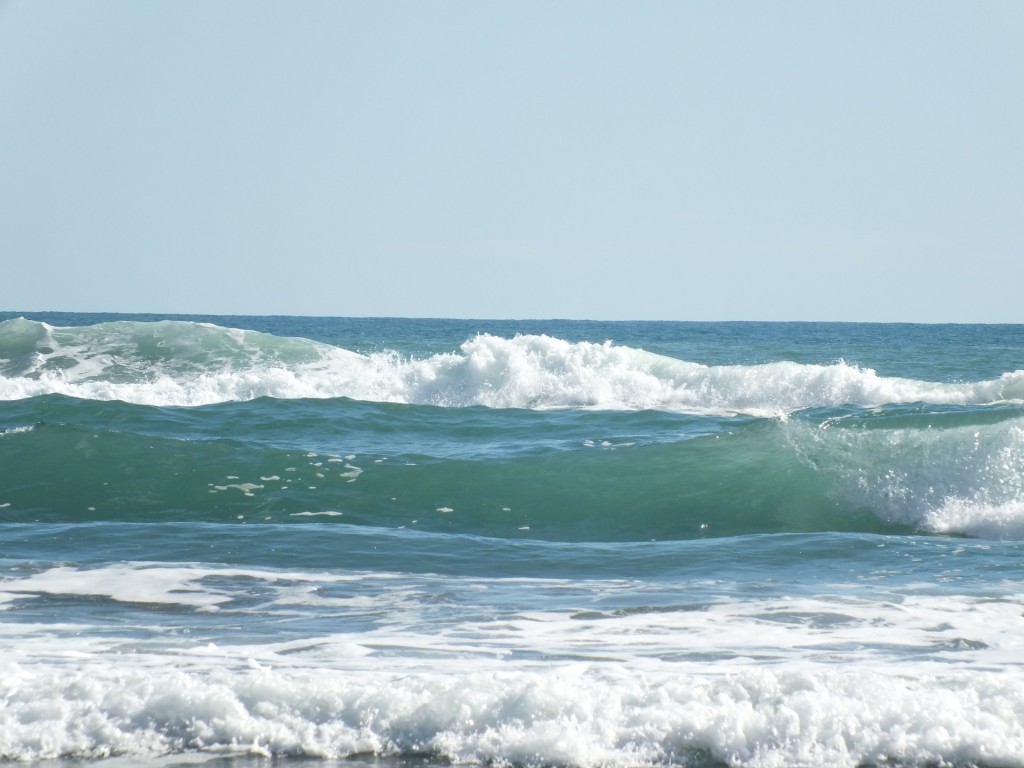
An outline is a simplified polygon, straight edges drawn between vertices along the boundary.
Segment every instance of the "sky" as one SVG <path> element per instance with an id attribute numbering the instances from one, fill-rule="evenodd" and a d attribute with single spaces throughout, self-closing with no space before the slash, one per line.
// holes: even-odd
<path id="1" fill-rule="evenodd" d="M 0 0 L 0 310 L 419 317 L 962 322 L 1024 322 L 1024 4 L 1016 0 L 897 2 L 689 2 L 573 0 L 462 1 Z"/>

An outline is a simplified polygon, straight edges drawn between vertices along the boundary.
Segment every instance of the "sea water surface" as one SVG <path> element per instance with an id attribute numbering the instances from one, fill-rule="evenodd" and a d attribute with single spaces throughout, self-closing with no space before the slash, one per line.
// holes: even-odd
<path id="1" fill-rule="evenodd" d="M 500 321 L 3 313 L 0 317 L 0 760 L 107 765 L 437 765 L 467 763 L 503 766 L 1024 766 L 1024 326 Z"/>

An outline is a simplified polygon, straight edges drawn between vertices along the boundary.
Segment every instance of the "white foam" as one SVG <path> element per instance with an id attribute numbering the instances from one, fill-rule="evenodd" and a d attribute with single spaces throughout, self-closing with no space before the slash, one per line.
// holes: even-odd
<path id="1" fill-rule="evenodd" d="M 4 579 L 0 605 L 72 595 L 205 611 L 231 603 L 231 623 L 319 622 L 333 632 L 259 643 L 258 633 L 243 644 L 170 633 L 131 637 L 80 624 L 0 624 L 0 759 L 98 758 L 114 754 L 145 756 L 198 752 L 340 758 L 362 754 L 429 754 L 454 761 L 530 765 L 612 766 L 678 764 L 695 755 L 741 767 L 842 766 L 883 763 L 1024 765 L 1024 637 L 1019 630 L 1023 600 L 1011 585 L 983 596 L 938 594 L 928 585 L 904 585 L 901 594 L 878 593 L 861 584 L 819 585 L 818 595 L 732 599 L 670 609 L 660 586 L 623 580 L 581 582 L 555 579 L 458 579 L 459 603 L 433 598 L 451 593 L 452 579 L 438 575 L 304 573 L 271 569 L 125 563 L 96 568 L 61 567 Z M 544 605 L 603 604 L 635 604 L 635 610 L 543 610 Z M 501 597 L 531 594 L 531 610 L 511 610 Z M 643 608 L 646 589 L 655 589 L 654 608 Z M 254 581 L 262 598 L 252 606 Z"/>
<path id="2" fill-rule="evenodd" d="M 781 597 L 707 602 L 697 606 L 665 606 L 661 592 L 650 597 L 660 608 L 645 608 L 644 586 L 626 581 L 575 582 L 549 579 L 480 579 L 459 581 L 464 600 L 481 598 L 491 619 L 431 598 L 452 590 L 449 578 L 429 575 L 309 573 L 268 569 L 126 563 L 94 568 L 56 567 L 0 582 L 1 604 L 28 603 L 52 597 L 102 598 L 133 605 L 182 606 L 209 612 L 230 604 L 233 611 L 243 611 L 257 583 L 260 591 L 259 621 L 268 621 L 282 604 L 292 618 L 295 606 L 307 605 L 314 620 L 325 598 L 344 602 L 372 600 L 382 618 L 371 627 L 362 627 L 357 635 L 323 636 L 318 642 L 325 647 L 357 641 L 366 648 L 414 649 L 407 654 L 389 657 L 389 668 L 414 671 L 448 657 L 457 665 L 472 659 L 568 659 L 592 662 L 605 660 L 630 665 L 672 659 L 692 671 L 709 665 L 862 663 L 866 660 L 905 667 L 908 658 L 941 659 L 943 666 L 987 669 L 1024 659 L 1024 636 L 1018 631 L 1024 600 L 1014 593 L 993 600 L 957 595 L 937 596 L 908 586 L 902 595 L 862 593 L 843 586 L 817 597 Z M 531 594 L 536 605 L 590 604 L 607 599 L 636 606 L 628 610 L 514 610 L 498 608 L 509 595 Z M 245 655 L 265 654 L 266 663 L 285 664 L 272 645 L 259 650 L 248 648 Z M 36 647 L 38 638 L 31 627 L 22 639 L 29 649 Z M 78 650 L 77 637 L 68 637 L 66 649 Z M 8 636 L 15 637 L 18 625 L 9 625 Z"/>
<path id="3" fill-rule="evenodd" d="M 799 457 L 832 484 L 833 493 L 854 508 L 867 508 L 887 522 L 914 526 L 927 531 L 1004 539 L 1024 539 L 1024 427 L 1019 417 L 992 424 L 937 429 L 923 428 L 858 429 L 837 427 L 828 423 L 816 426 L 789 421 L 784 429 Z"/>
<path id="4" fill-rule="evenodd" d="M 1024 501 L 1017 500 L 1000 504 L 988 504 L 975 501 L 954 498 L 946 500 L 940 508 L 929 511 L 924 518 L 924 528 L 939 533 L 957 533 L 979 538 L 1010 540 L 1024 540 Z"/>
<path id="5" fill-rule="evenodd" d="M 460 346 L 461 355 L 440 355 L 421 361 L 403 361 L 387 356 L 377 356 L 378 398 L 450 406 L 480 405 L 508 408 L 588 407 L 781 414 L 808 407 L 847 404 L 872 405 L 899 402 L 969 403 L 1005 400 L 1011 384 L 1024 385 L 1024 371 L 1006 375 L 997 381 L 968 384 L 945 384 L 878 376 L 874 371 L 840 363 L 826 366 L 781 362 L 751 366 L 705 366 L 613 344 L 573 343 L 545 336 L 516 336 L 510 340 L 481 334 Z"/>
<path id="6" fill-rule="evenodd" d="M 418 359 L 387 352 L 364 356 L 327 344 L 191 323 L 112 323 L 77 329 L 50 329 L 33 364 L 18 374 L 0 378 L 0 399 L 17 399 L 53 393 L 88 399 L 115 399 L 151 405 L 197 405 L 262 397 L 289 398 L 347 397 L 367 401 L 425 404 L 452 407 L 656 409 L 677 411 L 778 415 L 809 407 L 847 404 L 864 405 L 923 401 L 945 404 L 987 403 L 1024 400 L 1024 370 L 1005 374 L 994 380 L 969 383 L 942 383 L 878 376 L 874 371 L 842 363 L 815 365 L 781 362 L 749 366 L 708 366 L 609 343 L 570 342 L 538 334 L 502 338 L 483 334 L 466 341 L 457 351 Z"/>
<path id="7" fill-rule="evenodd" d="M 103 598 L 125 603 L 186 606 L 207 610 L 214 610 L 237 594 L 228 583 L 213 587 L 204 581 L 210 579 L 217 581 L 242 580 L 241 595 L 257 579 L 274 585 L 280 577 L 280 573 L 272 570 L 186 566 L 171 566 L 149 563 L 126 563 L 93 568 L 57 566 L 18 578 L 9 577 L 0 581 L 0 588 L 8 602 L 15 599 L 25 600 L 41 596 L 64 596 L 68 595 Z M 286 575 L 289 582 L 333 583 L 377 579 L 390 580 L 390 575 L 346 575 L 290 572 Z M 308 515 L 340 515 L 340 512 L 308 513 Z"/>
<path id="8" fill-rule="evenodd" d="M 668 668 L 632 669 L 615 665 L 552 665 L 545 669 L 401 675 L 271 667 L 241 658 L 231 669 L 179 670 L 132 658 L 113 667 L 89 662 L 76 667 L 4 662 L 0 665 L 0 759 L 102 758 L 112 754 L 147 756 L 194 751 L 343 758 L 357 755 L 428 754 L 456 762 L 531 765 L 604 766 L 679 764 L 694 756 L 752 768 L 791 766 L 844 766 L 885 763 L 1021 765 L 1024 761 L 1024 676 L 1019 671 L 966 676 L 955 672 L 914 677 L 863 670 L 740 670 L 720 675 L 679 674 Z"/>
<path id="9" fill-rule="evenodd" d="M 25 426 L 8 428 L 0 430 L 0 438 L 9 435 L 29 433 L 34 430 L 34 425 L 29 425 Z"/>
<path id="10" fill-rule="evenodd" d="M 64 566 L 56 567 L 16 580 L 9 580 L 2 583 L 3 590 L 10 595 L 70 595 L 103 597 L 122 602 L 160 604 L 175 604 L 211 609 L 229 599 L 224 593 L 196 586 L 191 583 L 197 576 L 188 568 L 151 567 L 123 564 L 94 569 L 81 569 Z"/>

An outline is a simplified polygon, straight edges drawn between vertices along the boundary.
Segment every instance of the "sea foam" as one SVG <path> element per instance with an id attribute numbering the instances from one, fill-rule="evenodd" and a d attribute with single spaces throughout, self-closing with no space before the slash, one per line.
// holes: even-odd
<path id="1" fill-rule="evenodd" d="M 458 351 L 411 359 L 390 351 L 363 355 L 322 343 L 180 321 L 107 323 L 83 328 L 56 328 L 19 319 L 0 323 L 0 352 L 7 360 L 0 368 L 0 399 L 17 399 L 55 393 L 86 399 L 117 400 L 142 404 L 190 406 L 258 398 L 348 398 L 370 401 L 434 405 L 442 407 L 652 409 L 682 412 L 781 415 L 808 408 L 849 404 L 866 406 L 921 401 L 940 404 L 983 404 L 1024 399 L 1024 371 L 1007 372 L 995 380 L 963 383 L 945 383 L 879 376 L 872 370 L 841 362 L 825 365 L 778 362 L 756 365 L 708 366 L 609 343 L 571 342 L 543 335 L 518 335 L 508 339 L 481 333 L 462 344 Z"/>
<path id="2" fill-rule="evenodd" d="M 953 533 L 987 538 L 1024 539 L 1024 427 L 1019 416 L 1004 419 L 995 423 L 944 427 L 939 416 L 919 417 L 911 427 L 865 428 L 873 422 L 860 420 L 846 427 L 843 420 L 815 425 L 793 421 L 782 427 L 798 457 L 829 482 L 831 493 L 851 508 L 868 508 L 884 522 L 906 525 L 936 533 Z"/>
<path id="3" fill-rule="evenodd" d="M 718 762 L 754 768 L 880 764 L 968 764 L 1018 766 L 1024 753 L 1024 678 L 1017 672 L 960 674 L 955 671 L 908 676 L 867 669 L 743 670 L 716 676 L 681 675 L 667 668 L 630 669 L 614 665 L 569 665 L 534 671 L 394 674 L 270 668 L 240 658 L 231 669 L 176 670 L 138 660 L 112 667 L 92 662 L 75 667 L 3 662 L 0 666 L 0 758 L 18 760 L 194 753 L 288 755 L 339 758 L 361 755 L 430 755 L 452 761 L 509 765 L 620 766 Z"/>

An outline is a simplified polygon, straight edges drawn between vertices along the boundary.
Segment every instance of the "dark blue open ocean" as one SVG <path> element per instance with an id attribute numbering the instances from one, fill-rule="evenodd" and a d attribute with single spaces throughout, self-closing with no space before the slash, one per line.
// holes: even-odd
<path id="1" fill-rule="evenodd" d="M 499 766 L 1024 766 L 1024 326 L 417 320 L 0 313 L 0 761 L 158 765 L 434 766 L 465 762 Z"/>

